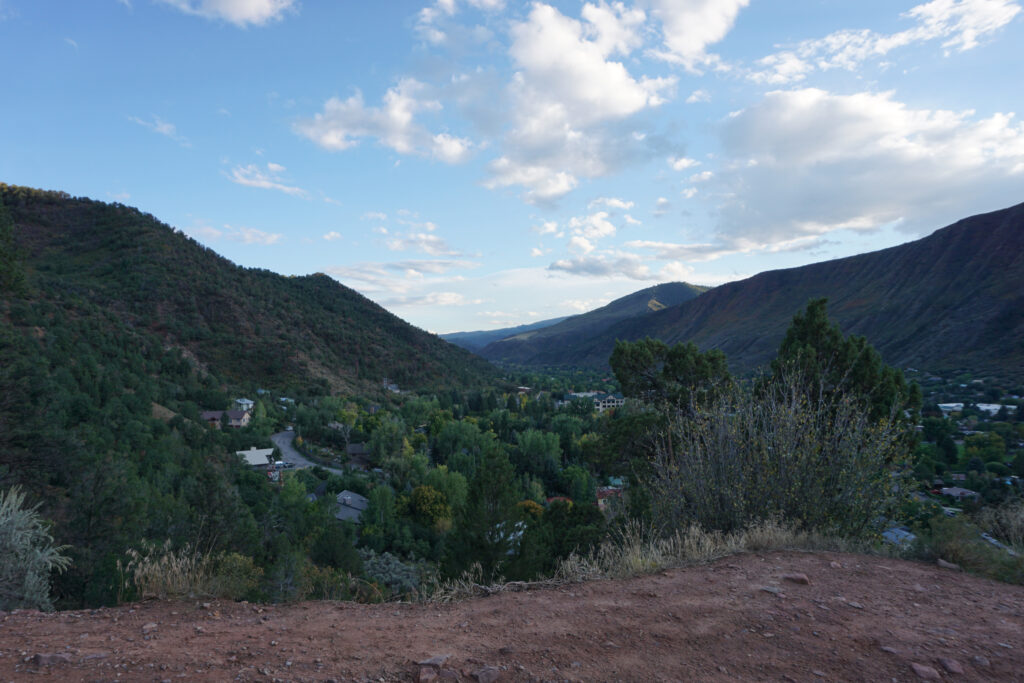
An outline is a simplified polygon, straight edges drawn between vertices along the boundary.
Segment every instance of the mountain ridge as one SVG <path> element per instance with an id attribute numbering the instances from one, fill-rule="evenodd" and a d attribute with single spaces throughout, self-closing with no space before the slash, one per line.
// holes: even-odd
<path id="1" fill-rule="evenodd" d="M 828 297 L 830 314 L 847 334 L 865 335 L 890 364 L 938 371 L 971 370 L 1018 379 L 1024 377 L 1024 342 L 1024 330 L 1024 238 L 1024 203 L 1008 208 L 964 218 L 921 239 L 874 252 L 798 267 L 764 272 L 747 279 L 722 285 L 690 300 L 643 317 L 619 321 L 596 336 L 557 349 L 549 348 L 540 355 L 543 364 L 604 367 L 616 339 L 633 340 L 649 336 L 671 343 L 690 340 L 703 349 L 717 348 L 726 353 L 735 372 L 749 372 L 771 359 L 793 315 L 812 298 Z M 536 363 L 539 354 L 498 343 L 484 349 L 483 355 L 493 361 Z"/>
<path id="2" fill-rule="evenodd" d="M 422 388 L 454 382 L 475 382 L 494 379 L 497 374 L 488 363 L 404 321 L 362 295 L 321 273 L 288 278 L 262 269 L 243 268 L 150 215 L 123 205 L 71 197 L 64 193 L 0 184 L 0 196 L 13 218 L 15 243 L 38 289 L 66 303 L 78 296 L 116 314 L 134 327 L 153 333 L 220 375 L 239 384 L 258 382 L 276 386 L 326 384 L 333 391 L 371 388 L 387 377 L 403 388 Z"/>

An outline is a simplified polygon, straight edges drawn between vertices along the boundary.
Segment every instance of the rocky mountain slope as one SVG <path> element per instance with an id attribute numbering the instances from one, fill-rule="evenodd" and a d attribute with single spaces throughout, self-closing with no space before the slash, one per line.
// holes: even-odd
<path id="1" fill-rule="evenodd" d="M 945 373 L 965 369 L 977 374 L 990 374 L 1020 380 L 1024 375 L 1024 210 L 1024 204 L 964 219 L 924 238 L 884 250 L 801 267 L 767 272 L 715 288 L 693 299 L 648 315 L 619 321 L 599 333 L 547 341 L 545 352 L 526 352 L 495 343 L 483 351 L 484 357 L 528 363 L 604 367 L 616 339 L 658 338 L 670 343 L 690 340 L 704 349 L 717 348 L 725 352 L 734 371 L 747 372 L 767 362 L 774 354 L 794 314 L 812 298 L 828 297 L 830 314 L 847 334 L 865 335 L 890 364 Z"/>
<path id="2" fill-rule="evenodd" d="M 42 674 L 70 680 L 315 681 L 336 680 L 569 681 L 642 680 L 731 681 L 997 681 L 1019 680 L 1024 664 L 1024 588 L 994 582 L 919 563 L 838 553 L 775 552 L 727 557 L 712 564 L 631 579 L 574 584 L 525 592 L 510 592 L 449 604 L 357 604 L 325 602 L 275 606 L 214 601 L 150 602 L 109 609 L 48 614 L 22 612 L 0 615 L 0 679 L 28 680 Z"/>

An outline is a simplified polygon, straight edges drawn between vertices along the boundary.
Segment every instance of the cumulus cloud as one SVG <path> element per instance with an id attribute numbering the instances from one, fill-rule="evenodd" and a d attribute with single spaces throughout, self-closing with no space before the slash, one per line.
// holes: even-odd
<path id="1" fill-rule="evenodd" d="M 490 189 L 519 185 L 528 188 L 522 197 L 529 203 L 547 203 L 565 195 L 577 186 L 578 180 L 572 174 L 562 171 L 557 171 L 543 165 L 529 165 L 516 162 L 506 157 L 502 157 L 490 163 L 488 167 L 491 177 L 483 184 Z"/>
<path id="2" fill-rule="evenodd" d="M 706 89 L 699 89 L 692 92 L 686 99 L 686 103 L 690 104 L 707 102 L 711 102 L 711 95 Z"/>
<path id="3" fill-rule="evenodd" d="M 578 258 L 558 260 L 548 266 L 548 270 L 582 276 L 597 277 L 609 277 L 622 276 L 635 280 L 649 280 L 653 278 L 650 268 L 636 255 L 624 253 L 600 254 L 585 255 Z"/>
<path id="4" fill-rule="evenodd" d="M 996 113 L 984 119 L 969 111 L 914 109 L 894 99 L 893 93 L 864 92 L 843 96 L 811 89 L 770 92 L 756 105 L 728 117 L 721 134 L 730 159 L 714 181 L 729 199 L 721 208 L 721 227 L 725 235 L 772 241 L 842 229 L 872 229 L 892 221 L 902 221 L 905 229 L 913 231 L 936 228 L 968 211 L 982 211 L 1019 201 L 1024 172 L 1024 126 L 1011 114 Z"/>
<path id="5" fill-rule="evenodd" d="M 185 13 L 209 19 L 223 20 L 241 27 L 252 25 L 261 25 L 281 19 L 286 12 L 298 6 L 296 0 L 156 0 L 163 4 L 173 7 Z"/>
<path id="6" fill-rule="evenodd" d="M 376 139 L 380 144 L 401 154 L 429 156 L 447 163 L 460 163 L 469 157 L 473 146 L 470 140 L 445 133 L 433 134 L 415 120 L 418 113 L 439 111 L 443 108 L 439 101 L 426 96 L 426 86 L 413 78 L 404 78 L 386 92 L 381 107 L 366 106 L 361 92 L 357 91 L 347 99 L 331 98 L 325 103 L 323 111 L 314 115 L 312 119 L 301 119 L 294 124 L 294 131 L 329 151 L 342 151 L 357 145 L 362 138 Z"/>
<path id="7" fill-rule="evenodd" d="M 663 47 L 649 52 L 652 56 L 668 62 L 678 64 L 691 71 L 697 71 L 700 67 L 719 63 L 718 57 L 706 52 L 708 47 L 722 40 L 732 28 L 740 11 L 749 4 L 749 0 L 646 0 L 643 4 L 650 8 L 651 14 L 661 23 Z"/>
<path id="8" fill-rule="evenodd" d="M 576 188 L 580 179 L 606 175 L 645 146 L 644 136 L 629 136 L 609 128 L 642 111 L 662 104 L 675 86 L 675 78 L 634 77 L 619 58 L 628 56 L 641 45 L 645 13 L 618 3 L 584 4 L 580 21 L 565 15 L 555 8 L 538 1 L 524 21 L 512 22 L 509 54 L 517 70 L 508 89 L 513 115 L 512 127 L 504 138 L 505 154 L 491 163 L 486 187 L 522 186 L 525 200 L 532 203 L 550 203 Z"/>
<path id="9" fill-rule="evenodd" d="M 268 163 L 264 169 L 255 164 L 234 167 L 227 176 L 232 182 L 245 186 L 277 190 L 296 197 L 308 198 L 309 194 L 301 188 L 285 184 L 279 176 L 286 168 L 276 163 Z"/>
<path id="10" fill-rule="evenodd" d="M 668 160 L 669 165 L 674 169 L 672 170 L 681 171 L 696 166 L 700 165 L 700 162 L 694 159 L 683 157 L 670 157 Z"/>
<path id="11" fill-rule="evenodd" d="M 568 225 L 576 235 L 580 235 L 589 239 L 598 239 L 616 235 L 616 227 L 608 220 L 609 216 L 608 212 L 600 211 L 583 217 L 575 217 L 571 218 Z"/>
<path id="12" fill-rule="evenodd" d="M 880 33 L 866 29 L 837 31 L 822 38 L 803 41 L 796 45 L 760 59 L 747 76 L 755 82 L 776 85 L 800 81 L 816 69 L 825 70 L 837 68 L 853 71 L 869 59 L 880 59 L 893 50 L 913 44 L 941 39 L 947 55 L 952 51 L 965 51 L 973 48 L 1014 19 L 1021 10 L 1018 0 L 933 0 L 914 7 L 901 16 L 915 22 L 911 28 L 895 33 Z"/>
<path id="13" fill-rule="evenodd" d="M 445 241 L 437 235 L 427 232 L 412 232 L 387 240 L 386 245 L 391 251 L 406 251 L 411 250 L 418 251 L 435 256 L 445 255 L 450 256 L 458 255 L 458 251 L 452 250 Z"/>
<path id="14" fill-rule="evenodd" d="M 150 120 L 146 120 L 132 116 L 128 117 L 129 120 L 154 132 L 173 140 L 184 147 L 190 147 L 191 145 L 187 138 L 179 134 L 175 125 L 165 121 L 156 115 L 152 115 Z"/>
<path id="15" fill-rule="evenodd" d="M 671 206 L 671 202 L 665 197 L 659 197 L 656 201 L 653 213 L 656 217 L 659 217 L 666 214 Z"/>
<path id="16" fill-rule="evenodd" d="M 413 296 L 399 296 L 386 299 L 380 303 L 386 307 L 431 306 L 458 306 L 473 305 L 483 303 L 483 299 L 468 299 L 460 293 L 447 291 L 441 291 Z"/>
<path id="17" fill-rule="evenodd" d="M 591 201 L 587 206 L 590 208 L 601 205 L 616 209 L 628 210 L 634 206 L 634 202 L 612 197 L 600 197 Z"/>
<path id="18" fill-rule="evenodd" d="M 557 221 L 544 221 L 541 225 L 532 227 L 531 230 L 541 235 L 554 234 L 558 232 L 558 225 Z"/>
<path id="19" fill-rule="evenodd" d="M 322 236 L 324 240 L 329 241 L 335 241 L 341 239 L 342 235 L 336 231 L 330 231 Z"/>

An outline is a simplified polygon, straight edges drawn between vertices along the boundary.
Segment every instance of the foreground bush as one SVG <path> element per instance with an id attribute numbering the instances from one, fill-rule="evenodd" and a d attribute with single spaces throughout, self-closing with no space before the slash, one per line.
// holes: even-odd
<path id="1" fill-rule="evenodd" d="M 847 395 L 818 393 L 818 399 L 806 391 L 805 382 L 785 377 L 753 393 L 733 388 L 707 404 L 694 406 L 689 415 L 670 418 L 668 428 L 655 439 L 650 480 L 655 520 L 668 530 L 684 529 L 695 523 L 704 529 L 732 532 L 766 520 L 777 519 L 794 526 L 832 536 L 860 536 L 873 531 L 873 525 L 890 514 L 899 501 L 899 476 L 904 464 L 905 449 L 900 426 L 889 420 L 872 420 L 863 404 Z"/>
<path id="2" fill-rule="evenodd" d="M 204 553 L 189 544 L 175 550 L 168 539 L 162 546 L 147 543 L 141 551 L 128 549 L 126 562 L 118 561 L 118 568 L 122 576 L 122 592 L 118 601 L 132 597 L 166 599 L 201 597 L 218 597 L 237 600 L 247 596 L 256 589 L 262 578 L 263 570 L 255 565 L 252 558 L 235 553 L 217 554 Z"/>
<path id="3" fill-rule="evenodd" d="M 70 559 L 61 553 L 66 547 L 53 545 L 53 537 L 48 533 L 46 523 L 38 513 L 38 505 L 30 508 L 25 508 L 25 494 L 17 486 L 5 492 L 0 492 L 0 610 L 23 608 L 51 610 L 53 606 L 50 594 L 50 575 L 53 570 L 62 571 L 70 564 Z"/>

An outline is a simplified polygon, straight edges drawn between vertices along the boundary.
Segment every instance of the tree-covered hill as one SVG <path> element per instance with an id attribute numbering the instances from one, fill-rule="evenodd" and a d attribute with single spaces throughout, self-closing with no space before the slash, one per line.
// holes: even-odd
<path id="1" fill-rule="evenodd" d="M 36 296 L 72 306 L 79 300 L 98 306 L 132 328 L 157 334 L 165 345 L 179 347 L 221 378 L 245 385 L 252 383 L 283 389 L 318 384 L 335 390 L 365 389 L 387 377 L 402 388 L 424 388 L 450 384 L 476 384 L 494 377 L 494 371 L 482 360 L 407 323 L 352 290 L 321 274 L 287 278 L 268 271 L 239 267 L 149 215 L 125 206 L 2 184 L 0 194 L 14 222 L 14 243 Z"/>
<path id="2" fill-rule="evenodd" d="M 865 336 L 889 364 L 938 372 L 963 370 L 1011 379 L 1024 379 L 1024 212 L 1023 205 L 963 219 L 924 238 L 885 250 L 800 267 L 768 272 L 714 288 L 697 297 L 659 311 L 618 321 L 600 333 L 563 338 L 558 345 L 550 341 L 543 355 L 516 355 L 517 363 L 591 367 L 605 367 L 616 339 L 633 340 L 651 337 L 671 343 L 690 340 L 703 349 L 724 350 L 733 372 L 748 372 L 772 359 L 794 312 L 815 298 L 828 297 L 829 311 L 845 333 Z M 493 360 L 506 357 L 503 341 L 489 347 L 482 354 Z"/>

